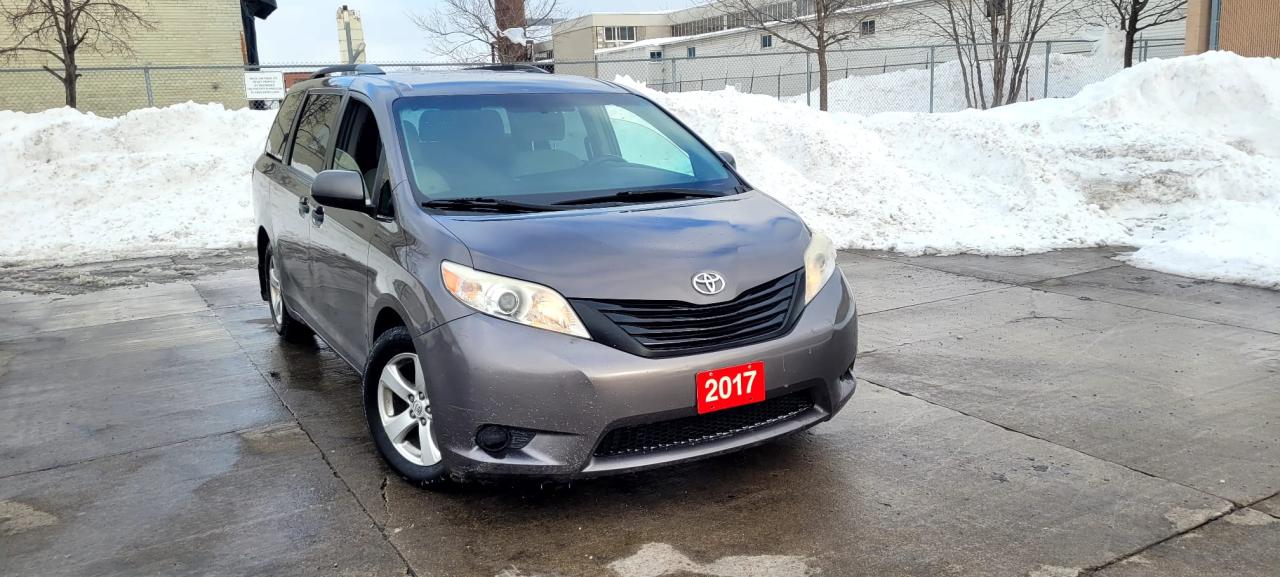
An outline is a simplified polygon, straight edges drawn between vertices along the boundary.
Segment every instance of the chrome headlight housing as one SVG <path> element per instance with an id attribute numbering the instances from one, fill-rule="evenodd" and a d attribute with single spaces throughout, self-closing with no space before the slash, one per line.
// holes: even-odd
<path id="1" fill-rule="evenodd" d="M 590 336 L 576 313 L 564 297 L 551 288 L 538 284 L 479 271 L 450 261 L 442 261 L 441 268 L 442 279 L 446 289 L 463 303 L 484 314 L 525 325 L 588 339 Z"/>
<path id="2" fill-rule="evenodd" d="M 804 301 L 806 305 L 815 298 L 818 293 L 832 277 L 836 269 L 836 250 L 831 240 L 826 236 L 820 233 L 812 232 L 810 242 L 804 254 L 805 284 L 805 296 Z"/>

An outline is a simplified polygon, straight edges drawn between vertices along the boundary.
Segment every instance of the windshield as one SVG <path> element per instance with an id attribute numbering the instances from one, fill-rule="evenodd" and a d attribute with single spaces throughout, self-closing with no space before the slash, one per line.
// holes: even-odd
<path id="1" fill-rule="evenodd" d="M 615 194 L 677 189 L 711 195 L 733 193 L 740 182 L 724 168 L 721 159 L 659 108 L 633 94 L 504 94 L 412 97 L 398 100 L 395 109 L 412 185 L 421 202 L 479 198 L 546 204 L 578 201 Z M 623 196 L 627 198 L 661 200 L 655 195 Z"/>

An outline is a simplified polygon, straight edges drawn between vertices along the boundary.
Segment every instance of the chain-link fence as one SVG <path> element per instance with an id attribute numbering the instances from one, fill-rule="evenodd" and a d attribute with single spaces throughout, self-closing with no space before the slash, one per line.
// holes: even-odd
<path id="1" fill-rule="evenodd" d="M 832 111 L 871 113 L 890 111 L 942 112 L 970 108 L 959 52 L 967 47 L 940 45 L 830 51 L 827 57 L 828 109 Z M 741 92 L 761 94 L 818 107 L 820 98 L 821 72 L 815 55 L 802 52 L 774 52 L 637 59 L 616 58 L 607 53 L 592 61 L 558 61 L 538 64 L 557 73 L 590 76 L 611 81 L 624 76 L 658 91 L 683 92 L 733 88 Z M 243 74 L 249 71 L 282 71 L 286 85 L 305 79 L 325 64 L 273 64 L 257 66 L 230 65 L 81 68 L 77 92 L 80 109 L 102 115 L 118 115 L 142 107 L 164 106 L 187 101 L 221 103 L 231 108 L 271 105 L 267 102 L 247 102 Z M 1119 70 L 1118 58 L 1094 56 L 1094 42 L 1079 40 L 1032 42 L 1024 80 L 1015 99 L 1019 101 L 1072 96 L 1086 85 L 1103 79 Z M 38 111 L 65 105 L 63 84 L 41 68 L 0 69 L 0 80 L 7 88 L 0 92 L 0 110 Z M 1143 39 L 1136 44 L 1135 59 L 1168 58 L 1183 54 L 1182 38 Z M 386 71 L 459 69 L 475 65 L 463 63 L 400 62 L 380 65 Z M 990 46 L 976 50 L 986 85 L 990 85 Z M 990 89 L 984 96 L 990 101 Z"/>

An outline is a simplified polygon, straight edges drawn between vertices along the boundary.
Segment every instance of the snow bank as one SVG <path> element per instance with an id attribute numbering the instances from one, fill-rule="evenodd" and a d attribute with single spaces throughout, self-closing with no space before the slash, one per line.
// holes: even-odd
<path id="1" fill-rule="evenodd" d="M 728 90 L 703 93 L 650 93 L 716 146 L 734 153 L 751 182 L 794 208 L 813 226 L 828 233 L 841 247 L 891 250 L 914 254 L 974 253 L 1012 255 L 1075 247 L 1129 244 L 1140 248 L 1127 259 L 1136 266 L 1196 277 L 1280 288 L 1280 137 L 1280 60 L 1245 58 L 1227 53 L 1210 54 L 1146 63 L 1085 88 L 1077 97 L 1017 104 L 990 111 L 965 111 L 945 114 L 887 113 L 872 116 L 821 113 L 801 105 Z"/>
<path id="2" fill-rule="evenodd" d="M 68 262 L 244 245 L 252 242 L 254 227 L 250 189 L 250 167 L 262 149 L 273 113 L 261 111 L 227 111 L 220 105 L 199 105 L 188 103 L 161 109 L 142 109 L 117 118 L 103 118 L 66 108 L 31 114 L 0 110 L 0 223 L 0 260 L 48 260 Z"/>

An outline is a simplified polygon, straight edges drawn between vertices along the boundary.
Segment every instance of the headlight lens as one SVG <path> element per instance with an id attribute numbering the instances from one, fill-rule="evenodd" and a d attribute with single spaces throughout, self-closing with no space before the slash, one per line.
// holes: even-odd
<path id="1" fill-rule="evenodd" d="M 443 281 L 447 290 L 465 304 L 482 313 L 521 324 L 589 339 L 589 334 L 566 299 L 553 289 L 537 284 L 483 272 L 450 261 L 442 261 L 441 270 Z"/>
<path id="2" fill-rule="evenodd" d="M 806 285 L 805 300 L 806 305 L 812 300 L 831 278 L 836 268 L 836 252 L 832 241 L 822 233 L 813 232 L 804 256 Z"/>

